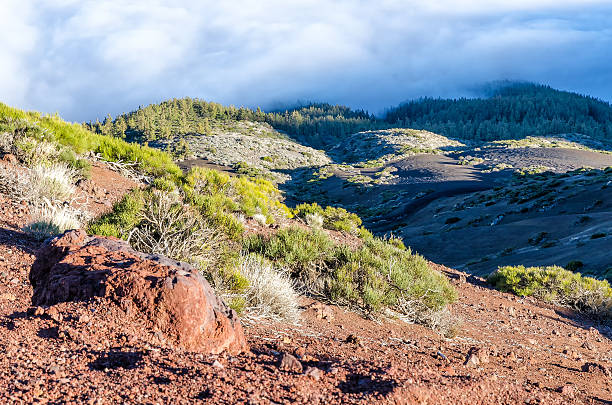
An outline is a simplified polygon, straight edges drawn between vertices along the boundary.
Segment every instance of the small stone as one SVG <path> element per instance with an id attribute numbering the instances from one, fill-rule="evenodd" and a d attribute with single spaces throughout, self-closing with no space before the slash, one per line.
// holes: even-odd
<path id="1" fill-rule="evenodd" d="M 296 349 L 294 353 L 295 353 L 296 356 L 301 358 L 305 355 L 306 351 L 304 347 L 300 347 Z"/>
<path id="2" fill-rule="evenodd" d="M 527 339 L 527 342 L 532 345 L 537 345 L 537 341 L 533 339 Z"/>
<path id="3" fill-rule="evenodd" d="M 337 374 L 340 370 L 340 368 L 335 366 L 331 366 L 328 371 L 331 374 Z"/>
<path id="4" fill-rule="evenodd" d="M 222 364 L 217 360 L 215 360 L 212 365 L 212 367 L 220 369 L 223 369 L 224 368 L 223 364 Z"/>
<path id="5" fill-rule="evenodd" d="M 346 343 L 353 344 L 360 344 L 360 338 L 352 334 L 349 334 L 345 340 Z"/>
<path id="6" fill-rule="evenodd" d="M 514 307 L 509 307 L 508 310 L 510 316 L 514 317 L 516 314 Z"/>
<path id="7" fill-rule="evenodd" d="M 78 319 L 79 322 L 82 323 L 88 323 L 90 321 L 90 317 L 86 314 L 82 314 Z"/>
<path id="8" fill-rule="evenodd" d="M 469 367 L 476 367 L 480 365 L 480 359 L 474 354 L 469 354 L 464 364 L 465 365 Z"/>
<path id="9" fill-rule="evenodd" d="M 564 395 L 569 395 L 567 396 L 574 394 L 575 390 L 575 388 L 571 385 L 565 385 L 563 386 L 558 388 L 557 391 L 558 392 Z"/>
<path id="10" fill-rule="evenodd" d="M 588 341 L 585 341 L 581 346 L 581 347 L 591 351 L 594 351 L 595 349 L 594 345 Z"/>
<path id="11" fill-rule="evenodd" d="M 59 366 L 55 365 L 48 368 L 47 371 L 49 374 L 53 374 L 55 375 L 59 374 L 61 370 Z"/>
<path id="12" fill-rule="evenodd" d="M 513 351 L 511 351 L 508 356 L 508 359 L 511 361 L 516 362 L 518 359 L 516 355 Z"/>
<path id="13" fill-rule="evenodd" d="M 331 322 L 334 318 L 333 310 L 328 306 L 324 304 L 319 302 L 316 302 L 312 304 L 307 308 L 314 310 L 318 319 L 323 319 L 329 321 L 327 322 Z"/>
<path id="14" fill-rule="evenodd" d="M 283 339 L 283 343 L 285 344 L 289 344 L 293 341 L 288 337 L 284 337 Z"/>
<path id="15" fill-rule="evenodd" d="M 451 362 L 450 361 L 447 356 L 442 353 L 441 351 L 437 351 L 437 356 L 444 360 L 447 363 Z"/>
<path id="16" fill-rule="evenodd" d="M 0 299 L 3 299 L 9 301 L 14 301 L 16 300 L 16 296 L 14 294 L 10 293 L 4 293 L 0 295 Z"/>
<path id="17" fill-rule="evenodd" d="M 3 161 L 8 162 L 14 165 L 18 162 L 16 157 L 12 154 L 4 154 L 2 158 Z"/>
<path id="18" fill-rule="evenodd" d="M 312 378 L 317 381 L 321 378 L 322 373 L 321 369 L 314 367 L 307 367 L 304 373 L 306 375 Z"/>
<path id="19" fill-rule="evenodd" d="M 581 368 L 582 372 L 584 372 L 596 374 L 601 374 L 611 379 L 612 375 L 612 371 L 608 368 L 600 364 L 592 362 L 586 362 Z"/>
<path id="20" fill-rule="evenodd" d="M 476 367 L 482 364 L 489 363 L 489 355 L 486 349 L 482 348 L 472 347 L 469 351 L 466 360 L 464 364 L 470 367 Z"/>
<path id="21" fill-rule="evenodd" d="M 60 322 L 63 320 L 63 317 L 61 313 L 55 307 L 51 307 L 46 310 L 46 314 L 49 318 L 53 320 L 53 321 Z"/>
<path id="22" fill-rule="evenodd" d="M 300 361 L 295 357 L 287 353 L 284 353 L 281 358 L 279 368 L 284 371 L 288 371 L 298 373 L 302 373 L 303 367 Z"/>

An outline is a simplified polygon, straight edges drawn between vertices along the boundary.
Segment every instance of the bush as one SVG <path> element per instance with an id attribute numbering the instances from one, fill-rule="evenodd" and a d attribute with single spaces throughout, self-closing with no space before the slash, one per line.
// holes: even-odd
<path id="1" fill-rule="evenodd" d="M 31 223 L 23 228 L 24 232 L 29 233 L 37 239 L 42 240 L 62 233 L 71 229 L 78 229 L 82 226 L 79 218 L 83 213 L 70 208 L 62 206 L 60 207 L 51 205 L 38 208 L 33 214 Z"/>
<path id="2" fill-rule="evenodd" d="M 65 122 L 56 115 L 43 115 L 37 112 L 25 112 L 0 103 L 0 134 L 4 134 L 0 140 L 0 146 L 17 145 L 11 153 L 16 154 L 25 153 L 26 158 L 35 147 L 43 141 L 56 145 L 61 145 L 69 148 L 77 155 L 91 152 L 99 154 L 103 159 L 113 161 L 136 162 L 139 171 L 146 175 L 155 177 L 170 174 L 181 177 L 182 173 L 169 154 L 149 147 L 127 142 L 121 139 L 92 133 L 80 124 Z"/>
<path id="3" fill-rule="evenodd" d="M 281 201 L 280 191 L 270 182 L 260 179 L 250 180 L 244 177 L 236 177 L 214 170 L 195 166 L 186 176 L 182 189 L 188 202 L 199 209 L 203 215 L 225 229 L 227 234 L 235 239 L 239 239 L 243 231 L 242 223 L 237 219 L 236 214 L 243 214 L 250 217 L 262 215 L 266 218 L 266 223 L 273 223 L 276 217 L 291 217 L 291 212 Z"/>
<path id="4" fill-rule="evenodd" d="M 354 234 L 358 232 L 362 222 L 358 215 L 349 212 L 343 208 L 328 206 L 324 209 L 316 203 L 306 203 L 297 205 L 293 212 L 294 215 L 307 221 L 309 217 L 316 215 L 320 216 L 323 220 L 323 226 L 325 229 L 343 231 Z"/>
<path id="5" fill-rule="evenodd" d="M 17 169 L 0 166 L 0 192 L 14 201 L 19 202 L 26 200 L 26 201 L 32 198 L 29 185 L 29 177 L 26 172 Z"/>
<path id="6" fill-rule="evenodd" d="M 309 291 L 313 294 L 325 297 L 333 302 L 355 308 L 369 315 L 375 315 L 389 310 L 410 321 L 427 323 L 424 314 L 443 311 L 447 305 L 456 299 L 456 292 L 444 276 L 432 270 L 421 256 L 414 254 L 396 241 L 389 241 L 378 238 L 365 239 L 361 247 L 355 249 L 345 245 L 336 245 L 324 231 L 316 229 L 308 230 L 297 227 L 280 229 L 274 236 L 253 235 L 245 239 L 243 247 L 247 251 L 257 253 L 291 270 L 292 277 L 300 282 Z"/>
<path id="7" fill-rule="evenodd" d="M 324 218 L 320 214 L 316 213 L 309 213 L 305 215 L 305 217 L 306 223 L 311 227 L 315 228 L 319 228 L 323 227 L 324 222 Z"/>
<path id="8" fill-rule="evenodd" d="M 111 236 L 127 240 L 132 229 L 139 223 L 141 211 L 144 209 L 146 197 L 148 196 L 148 192 L 136 189 L 125 195 L 118 203 L 113 206 L 112 211 L 102 216 L 90 224 L 88 228 L 88 233 L 103 236 Z"/>
<path id="9" fill-rule="evenodd" d="M 607 281 L 603 281 L 581 275 L 557 266 L 541 267 L 506 266 L 500 268 L 488 277 L 488 281 L 499 290 L 513 293 L 520 296 L 532 296 L 562 306 L 568 307 L 583 313 L 596 316 L 609 318 L 612 313 L 612 289 Z"/>
<path id="10" fill-rule="evenodd" d="M 35 200 L 40 201 L 46 199 L 53 201 L 62 202 L 69 201 L 76 190 L 75 186 L 76 172 L 72 169 L 65 165 L 60 163 L 50 164 L 44 164 L 40 163 L 32 168 L 30 175 L 30 185 L 32 194 Z"/>
<path id="11" fill-rule="evenodd" d="M 204 269 L 213 261 L 218 251 L 219 236 L 215 230 L 207 224 L 191 207 L 184 205 L 178 194 L 163 192 L 156 189 L 148 193 L 149 197 L 136 218 L 137 224 L 130 233 L 128 240 L 135 249 L 146 253 L 161 254 L 176 260 L 187 261 L 198 264 Z"/>
<path id="12" fill-rule="evenodd" d="M 241 290 L 238 294 L 232 294 L 233 301 L 236 302 L 236 298 L 242 303 L 244 313 L 248 316 L 263 317 L 292 322 L 299 320 L 299 296 L 294 287 L 294 283 L 286 271 L 277 269 L 269 262 L 263 258 L 252 254 L 241 256 L 238 272 L 244 283 L 240 286 L 236 286 L 234 290 Z"/>
<path id="13" fill-rule="evenodd" d="M 575 272 L 584 267 L 584 265 L 582 261 L 577 260 L 573 260 L 573 261 L 568 262 L 564 268 L 570 271 Z"/>

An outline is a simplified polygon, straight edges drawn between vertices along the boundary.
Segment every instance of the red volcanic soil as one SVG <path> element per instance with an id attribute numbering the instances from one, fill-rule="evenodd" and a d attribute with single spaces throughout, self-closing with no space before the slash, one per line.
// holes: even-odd
<path id="1" fill-rule="evenodd" d="M 118 403 L 228 403 L 270 404 L 279 403 L 331 404 L 335 403 L 454 404 L 555 404 L 610 403 L 612 396 L 610 329 L 565 310 L 528 299 L 522 299 L 489 289 L 482 280 L 451 269 L 431 264 L 450 278 L 459 292 L 459 301 L 450 308 L 459 323 L 457 336 L 446 339 L 425 327 L 394 320 L 375 321 L 334 306 L 326 307 L 304 297 L 302 321 L 297 325 L 260 321 L 242 322 L 250 350 L 237 356 L 200 354 L 168 345 L 157 334 L 144 331 L 142 325 L 127 322 L 123 310 L 98 297 L 86 302 L 62 303 L 46 309 L 30 309 L 33 291 L 28 277 L 39 244 L 17 229 L 18 215 L 3 198 L 0 209 L 0 359 L 0 393 L 3 403 L 76 403 L 95 404 Z M 128 182 L 100 177 L 94 172 L 93 182 L 114 197 L 129 189 Z"/>

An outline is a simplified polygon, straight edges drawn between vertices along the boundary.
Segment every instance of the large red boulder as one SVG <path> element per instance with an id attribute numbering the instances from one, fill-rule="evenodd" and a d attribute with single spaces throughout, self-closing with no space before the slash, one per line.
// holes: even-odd
<path id="1" fill-rule="evenodd" d="M 46 306 L 71 301 L 85 301 L 93 297 L 103 297 L 132 314 L 136 312 L 144 316 L 152 330 L 162 333 L 167 340 L 186 349 L 214 354 L 226 351 L 231 355 L 246 350 L 247 346 L 241 325 L 237 316 L 215 293 L 207 281 L 191 265 L 166 258 L 160 255 L 149 255 L 135 251 L 124 241 L 118 239 L 89 236 L 82 229 L 68 232 L 45 243 L 38 253 L 29 277 L 34 289 L 32 303 L 36 306 Z"/>

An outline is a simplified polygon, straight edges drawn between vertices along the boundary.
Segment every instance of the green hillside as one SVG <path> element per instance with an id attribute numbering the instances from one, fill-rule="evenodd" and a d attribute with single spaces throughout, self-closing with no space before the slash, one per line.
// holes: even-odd
<path id="1" fill-rule="evenodd" d="M 487 98 L 434 99 L 426 98 L 405 103 L 387 112 L 383 120 L 390 125 L 428 130 L 451 138 L 471 140 L 484 140 L 519 139 L 530 136 L 578 133 L 600 140 L 612 140 L 612 108 L 609 103 L 590 97 L 569 92 L 556 90 L 546 86 L 527 83 L 507 84 L 498 88 Z"/>
<path id="2" fill-rule="evenodd" d="M 97 121 L 86 124 L 88 128 L 97 133 L 113 136 L 143 143 L 188 134 L 207 134 L 242 131 L 247 135 L 279 137 L 277 131 L 249 131 L 247 126 L 236 124 L 241 121 L 259 122 L 284 133 L 300 143 L 319 149 L 329 150 L 352 134 L 363 131 L 396 128 L 410 128 L 426 130 L 456 139 L 488 141 L 506 139 L 520 139 L 530 136 L 552 135 L 577 133 L 602 141 L 612 141 L 612 108 L 609 103 L 594 98 L 530 83 L 504 83 L 491 92 L 489 97 L 481 98 L 439 99 L 427 98 L 411 101 L 389 110 L 381 119 L 363 110 L 354 110 L 345 106 L 322 103 L 314 103 L 281 111 L 265 112 L 259 108 L 255 110 L 243 107 L 226 106 L 216 103 L 190 98 L 174 99 L 146 106 L 113 118 L 109 116 L 102 122 Z"/>
<path id="3" fill-rule="evenodd" d="M 344 106 L 325 104 L 314 104 L 289 110 L 265 113 L 260 109 L 254 110 L 243 107 L 238 108 L 190 98 L 168 100 L 158 104 L 152 104 L 113 118 L 109 116 L 102 122 L 97 121 L 86 124 L 88 128 L 97 133 L 143 142 L 164 139 L 187 134 L 202 134 L 209 135 L 215 133 L 242 130 L 236 122 L 245 121 L 266 123 L 274 128 L 285 132 L 295 139 L 307 145 L 320 149 L 326 149 L 333 146 L 346 136 L 359 131 L 371 129 L 385 124 L 376 120 L 373 116 L 363 111 L 356 111 Z M 252 133 L 248 129 L 243 133 L 261 136 L 276 136 L 272 130 L 267 133 Z"/>

